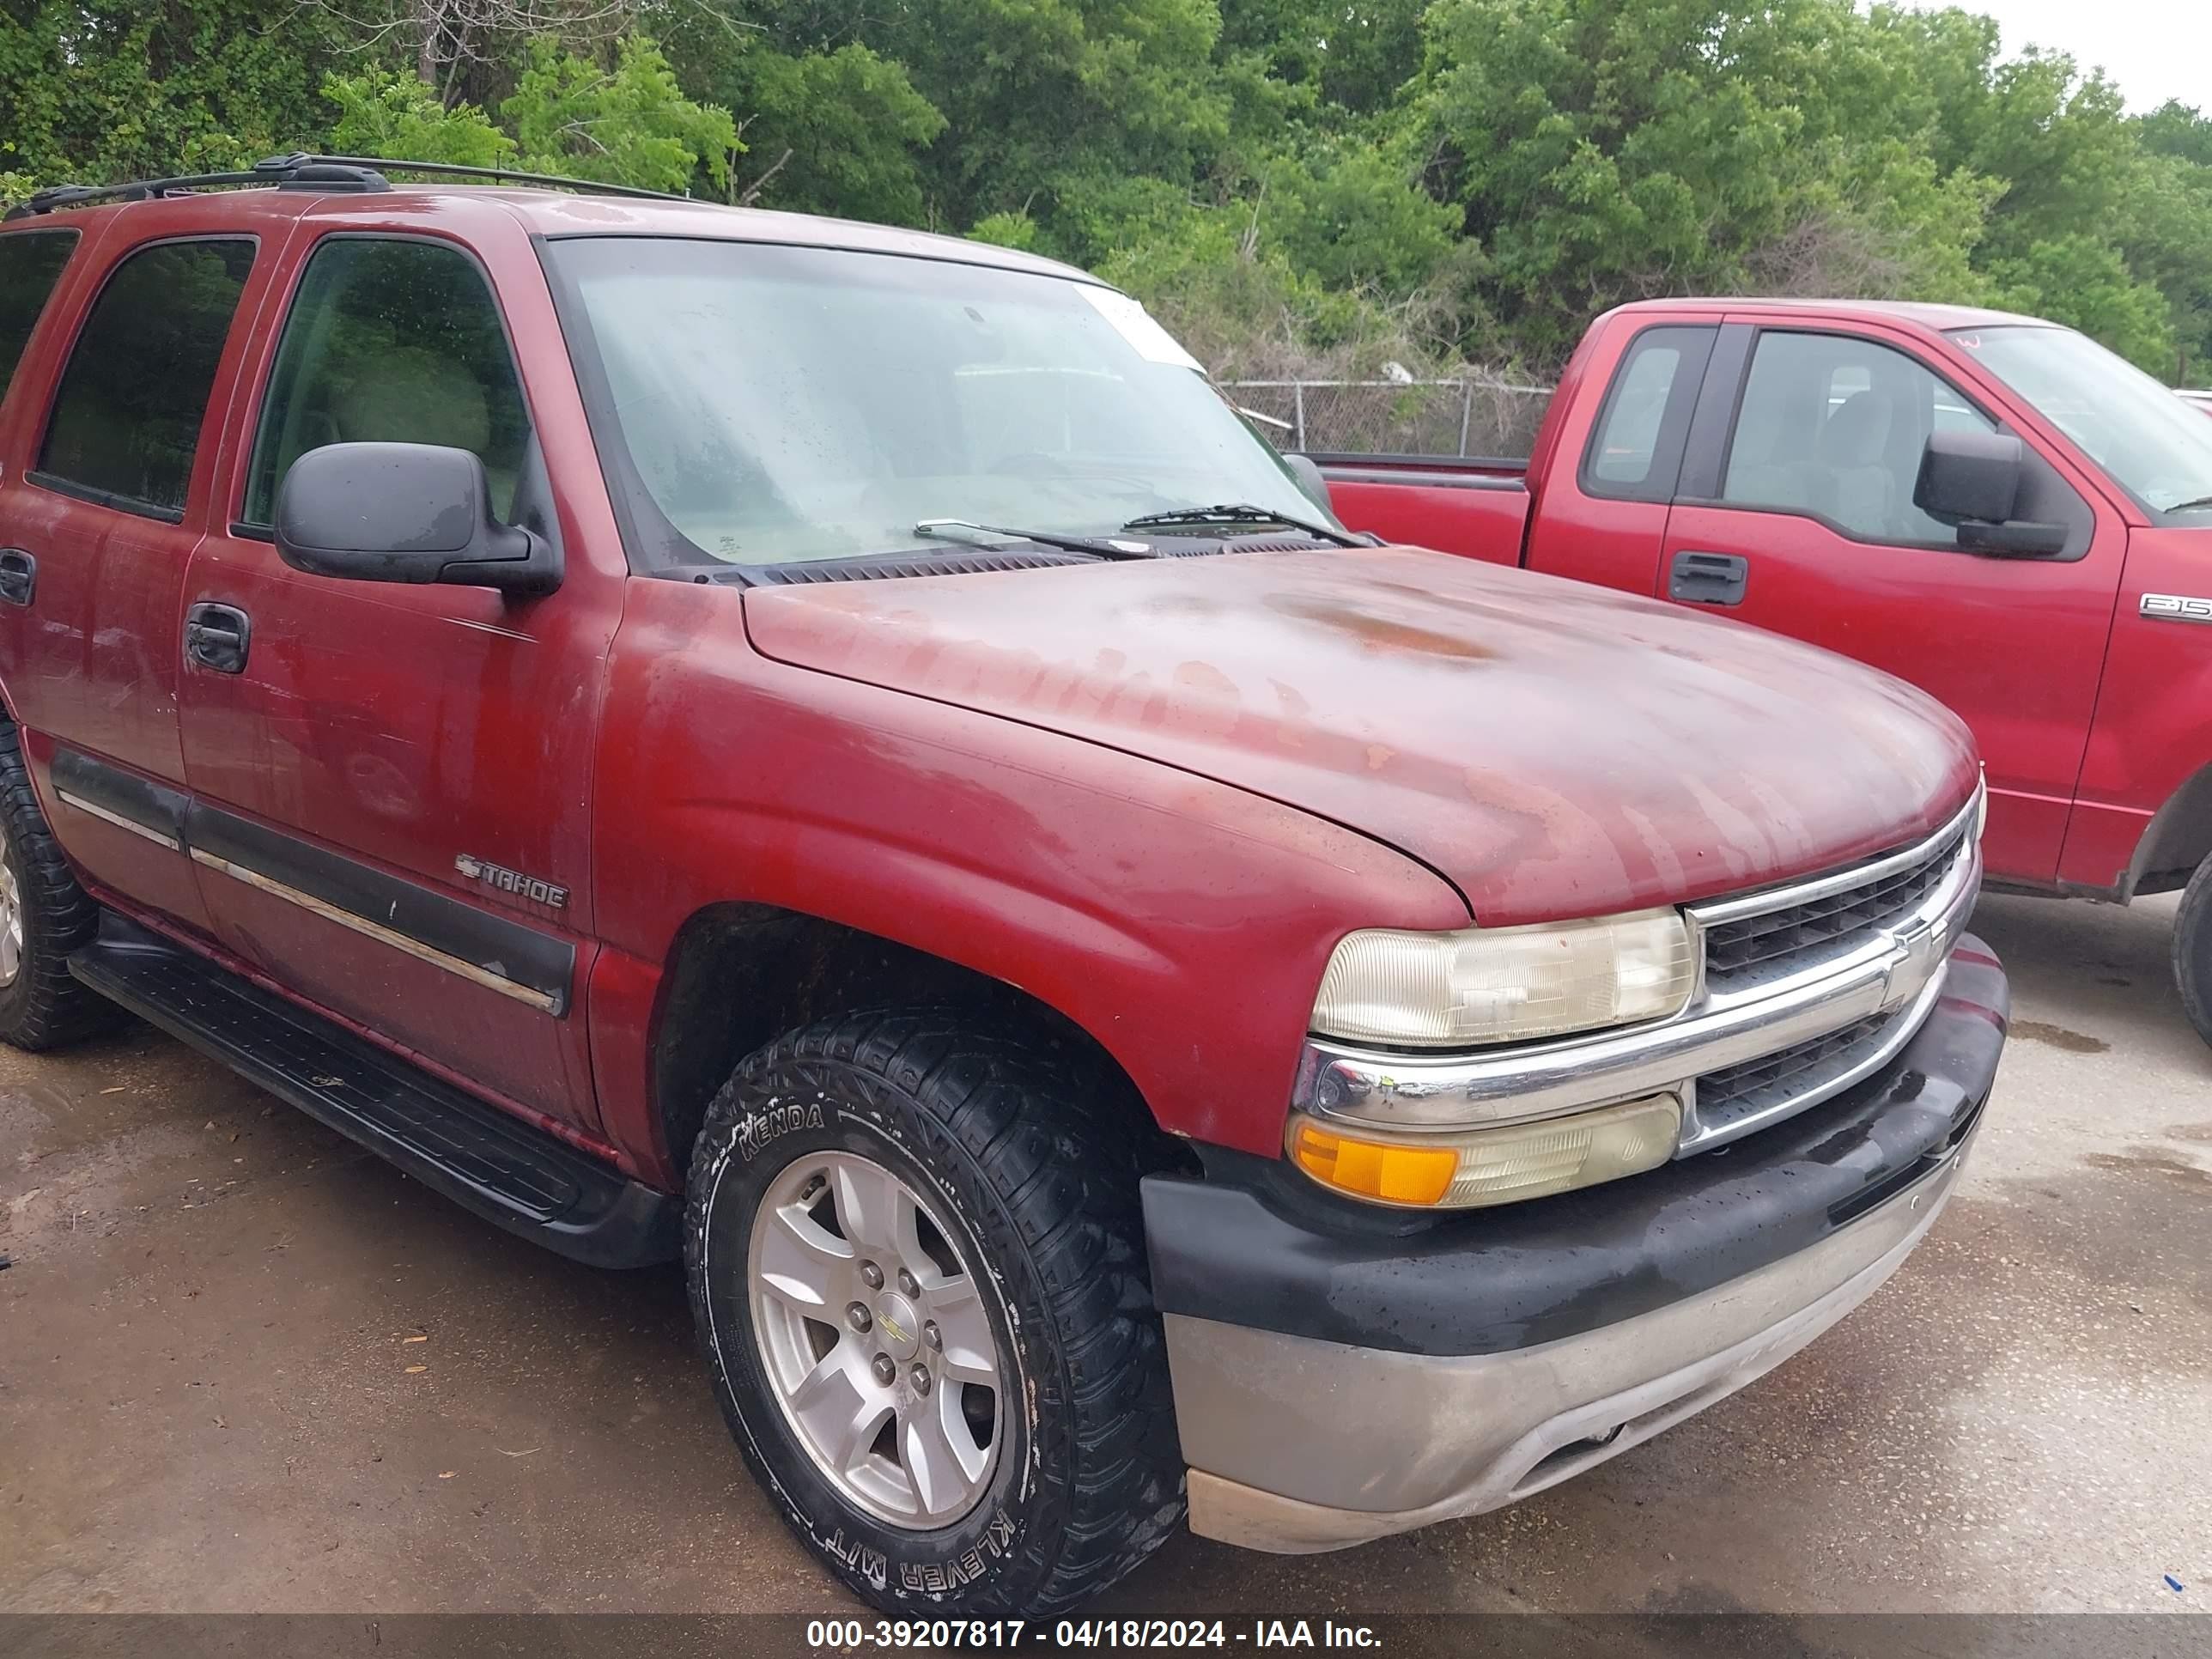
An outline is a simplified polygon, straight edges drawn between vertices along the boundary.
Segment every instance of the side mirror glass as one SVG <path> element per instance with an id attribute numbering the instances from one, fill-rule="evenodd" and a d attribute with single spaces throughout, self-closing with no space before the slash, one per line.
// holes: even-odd
<path id="1" fill-rule="evenodd" d="M 556 550 L 530 531 L 501 524 L 491 514 L 486 475 L 480 458 L 464 449 L 406 443 L 361 442 L 329 445 L 302 454 L 288 471 L 277 495 L 276 544 L 285 562 L 310 574 L 363 580 L 479 586 L 524 595 L 548 592 L 559 585 L 561 572 Z"/>
<path id="2" fill-rule="evenodd" d="M 1956 529 L 1958 545 L 1963 550 L 2000 557 L 2039 557 L 2062 554 L 2069 541 L 2069 527 L 2063 524 L 2023 521 L 2015 518 L 2027 472 L 2026 448 L 2017 436 L 1976 431 L 1936 431 L 1926 441 L 1914 491 L 1914 503 L 1929 516 Z"/>

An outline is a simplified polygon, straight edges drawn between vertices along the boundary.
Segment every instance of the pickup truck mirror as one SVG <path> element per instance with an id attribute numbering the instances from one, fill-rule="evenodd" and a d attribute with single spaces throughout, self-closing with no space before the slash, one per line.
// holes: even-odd
<path id="1" fill-rule="evenodd" d="M 392 442 L 352 442 L 325 446 L 303 453 L 289 468 L 278 491 L 275 542 L 284 562 L 310 574 L 363 580 L 477 586 L 523 595 L 548 592 L 559 585 L 561 572 L 554 547 L 526 529 L 501 524 L 491 513 L 486 473 L 480 458 L 462 448 Z"/>
<path id="2" fill-rule="evenodd" d="M 2013 516 L 2024 471 L 2024 449 L 2019 438 L 2008 434 L 1938 430 L 1927 438 L 1914 490 L 1915 505 L 1938 521 L 1954 526 L 1971 521 L 2002 524 Z"/>
<path id="3" fill-rule="evenodd" d="M 2014 518 L 2027 473 L 2026 450 L 2020 438 L 2009 434 L 1970 431 L 1936 431 L 1926 441 L 1913 495 L 1915 504 L 1930 517 L 1955 528 L 1960 549 L 1997 556 L 2033 557 L 2062 554 L 2069 540 L 2066 524 L 2023 521 Z"/>

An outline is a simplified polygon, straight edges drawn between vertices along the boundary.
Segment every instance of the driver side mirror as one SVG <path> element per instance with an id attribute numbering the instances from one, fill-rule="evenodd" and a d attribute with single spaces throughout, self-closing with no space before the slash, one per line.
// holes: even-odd
<path id="1" fill-rule="evenodd" d="M 2068 542 L 2067 525 L 2021 520 L 2014 517 L 2027 471 L 2026 449 L 2017 436 L 1974 431 L 1936 431 L 1926 441 L 1913 495 L 1914 504 L 1930 517 L 1955 528 L 1960 548 L 1999 556 L 2045 556 L 2063 553 Z"/>
<path id="2" fill-rule="evenodd" d="M 559 586 L 562 573 L 556 549 L 528 530 L 502 524 L 492 514 L 482 459 L 466 449 L 386 441 L 326 445 L 301 455 L 288 471 L 277 495 L 275 531 L 277 550 L 286 562 L 310 574 L 363 580 L 483 586 L 517 595 L 545 594 Z"/>

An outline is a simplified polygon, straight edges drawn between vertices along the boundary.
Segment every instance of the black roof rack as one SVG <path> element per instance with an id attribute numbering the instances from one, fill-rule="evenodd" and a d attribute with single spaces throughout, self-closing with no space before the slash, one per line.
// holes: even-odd
<path id="1" fill-rule="evenodd" d="M 386 158 L 339 156 L 295 152 L 264 158 L 248 170 L 184 175 L 106 185 L 62 185 L 40 189 L 3 216 L 8 222 L 101 201 L 139 201 L 220 187 L 273 187 L 281 189 L 376 192 L 392 189 L 386 173 L 396 172 L 543 185 L 580 192 L 672 201 L 692 199 L 672 193 L 586 179 L 514 170 Z"/>

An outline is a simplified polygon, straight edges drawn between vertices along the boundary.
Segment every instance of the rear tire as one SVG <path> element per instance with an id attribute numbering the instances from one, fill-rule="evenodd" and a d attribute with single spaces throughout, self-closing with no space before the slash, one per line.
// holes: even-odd
<path id="1" fill-rule="evenodd" d="M 854 1594 L 891 1614 L 1042 1617 L 1066 1608 L 1117 1581 L 1170 1536 L 1185 1506 L 1161 1328 L 1150 1298 L 1128 1116 L 1144 1108 L 1125 1087 L 1053 1040 L 978 1030 L 948 1012 L 863 1014 L 805 1027 L 745 1060 L 712 1103 L 691 1159 L 684 1255 L 696 1317 L 723 1413 L 749 1464 L 805 1544 Z M 938 1480 L 930 1466 L 947 1445 L 957 1448 L 955 1478 Z"/>
<path id="2" fill-rule="evenodd" d="M 2185 889 L 2175 926 L 2172 945 L 2174 974 L 2186 1016 L 2200 1037 L 2212 1045 L 2212 856 L 2198 866 Z"/>
<path id="3" fill-rule="evenodd" d="M 94 939 L 99 908 L 77 884 L 43 817 L 21 750 L 19 727 L 0 720 L 0 1039 L 22 1050 L 40 1051 L 69 1044 L 112 1023 L 118 1010 L 70 975 L 66 957 Z"/>

